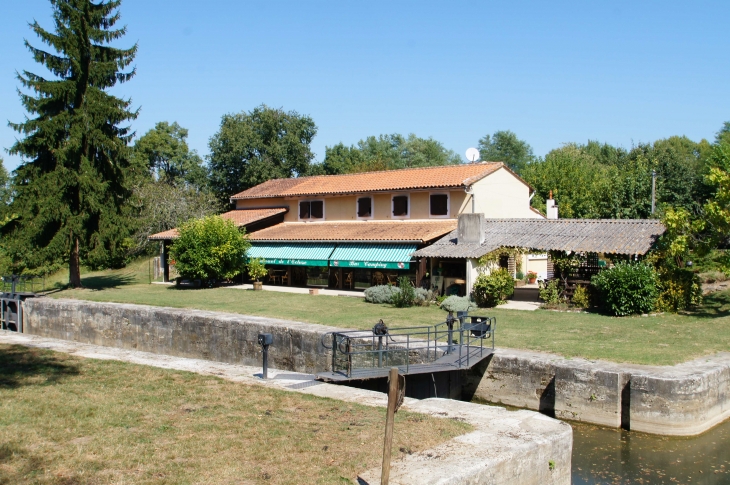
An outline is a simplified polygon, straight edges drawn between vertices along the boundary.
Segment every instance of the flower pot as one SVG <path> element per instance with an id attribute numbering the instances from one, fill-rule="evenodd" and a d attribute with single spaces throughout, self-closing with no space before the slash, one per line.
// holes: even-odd
<path id="1" fill-rule="evenodd" d="M 529 278 L 528 283 L 530 284 L 534 284 L 536 282 L 536 278 Z"/>
<path id="2" fill-rule="evenodd" d="M 253 282 L 253 290 L 257 291 L 261 291 L 263 288 L 263 283 L 258 281 L 254 281 L 256 282 Z"/>
<path id="3" fill-rule="evenodd" d="M 319 289 L 317 288 L 310 288 L 309 290 L 309 294 L 312 295 L 318 295 L 319 293 Z"/>

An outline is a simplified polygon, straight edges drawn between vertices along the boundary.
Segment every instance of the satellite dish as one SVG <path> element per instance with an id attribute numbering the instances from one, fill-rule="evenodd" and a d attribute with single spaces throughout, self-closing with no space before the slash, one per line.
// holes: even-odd
<path id="1" fill-rule="evenodd" d="M 471 162 L 476 162 L 480 157 L 480 153 L 478 149 L 474 148 L 470 148 L 466 150 L 466 158 Z"/>

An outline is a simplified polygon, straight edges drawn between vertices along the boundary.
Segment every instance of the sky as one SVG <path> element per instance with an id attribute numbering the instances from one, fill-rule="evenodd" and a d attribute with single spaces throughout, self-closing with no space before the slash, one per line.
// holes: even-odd
<path id="1" fill-rule="evenodd" d="M 188 144 L 205 157 L 209 140 L 219 128 L 222 115 L 250 110 L 262 104 L 311 116 L 319 130 L 312 144 L 316 161 L 323 161 L 326 147 L 342 142 L 349 146 L 370 135 L 397 133 L 432 137 L 461 155 L 481 138 L 498 130 L 512 130 L 541 156 L 565 143 L 596 140 L 626 147 L 675 135 L 712 140 L 724 121 L 730 121 L 730 61 L 730 36 L 725 25 L 730 13 L 729 1 L 583 1 L 565 2 L 421 1 L 347 2 L 343 1 L 123 0 L 120 11 L 129 33 L 116 45 L 124 48 L 138 42 L 135 79 L 112 89 L 115 95 L 130 99 L 141 114 L 131 125 L 139 137 L 160 121 L 175 121 L 189 130 Z M 17 94 L 16 70 L 45 74 L 43 67 L 35 63 L 23 43 L 24 38 L 37 47 L 43 46 L 27 25 L 35 19 L 46 29 L 53 29 L 49 0 L 2 1 L 0 23 L 0 119 L 17 122 L 26 116 Z M 6 153 L 18 135 L 4 122 L 0 124 L 0 145 L 6 169 L 13 170 L 21 160 Z"/>

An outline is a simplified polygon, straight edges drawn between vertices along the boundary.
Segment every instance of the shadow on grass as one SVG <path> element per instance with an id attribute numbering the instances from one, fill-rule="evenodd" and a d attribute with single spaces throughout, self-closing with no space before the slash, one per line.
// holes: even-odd
<path id="1" fill-rule="evenodd" d="M 44 378 L 43 385 L 52 384 L 59 381 L 66 376 L 77 375 L 79 372 L 77 364 L 62 361 L 53 352 L 30 348 L 18 345 L 0 346 L 0 388 L 15 388 L 32 383 L 27 379 L 40 377 Z M 39 384 L 39 380 L 33 380 L 32 384 Z"/>
<path id="2" fill-rule="evenodd" d="M 121 274 L 102 275 L 82 277 L 82 284 L 84 288 L 95 290 L 103 290 L 138 283 L 133 272 Z"/>
<path id="3" fill-rule="evenodd" d="M 701 318 L 718 318 L 730 316 L 730 291 L 722 291 L 718 292 L 712 293 L 704 297 L 702 305 L 693 311 L 687 313 Z"/>

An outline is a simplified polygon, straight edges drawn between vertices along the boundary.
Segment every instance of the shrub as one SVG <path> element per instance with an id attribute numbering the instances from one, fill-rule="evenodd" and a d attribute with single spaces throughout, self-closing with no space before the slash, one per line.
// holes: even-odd
<path id="1" fill-rule="evenodd" d="M 449 296 L 440 304 L 441 308 L 448 312 L 467 311 L 471 308 L 474 307 L 474 303 L 467 297 Z"/>
<path id="2" fill-rule="evenodd" d="M 378 285 L 366 289 L 364 293 L 365 301 L 372 303 L 382 304 L 387 303 L 392 303 L 394 294 L 399 293 L 401 289 L 390 285 Z"/>
<path id="3" fill-rule="evenodd" d="M 586 308 L 590 307 L 590 297 L 589 293 L 588 288 L 582 285 L 577 285 L 572 298 L 572 302 L 574 306 L 581 308 Z"/>
<path id="4" fill-rule="evenodd" d="M 422 306 L 428 306 L 433 299 L 434 295 L 432 291 L 421 288 L 415 288 L 415 303 Z"/>
<path id="5" fill-rule="evenodd" d="M 657 282 L 657 275 L 653 267 L 644 263 L 619 263 L 612 268 L 604 270 L 593 276 L 591 283 L 597 290 L 605 309 L 614 315 L 622 316 L 640 313 L 647 313 L 655 309 L 658 295 Z"/>
<path id="6" fill-rule="evenodd" d="M 544 288 L 539 289 L 539 296 L 546 304 L 551 305 L 557 305 L 563 302 L 563 299 L 561 295 L 562 291 L 559 285 L 559 280 L 553 279 L 548 282 Z"/>
<path id="7" fill-rule="evenodd" d="M 514 280 L 511 275 L 507 270 L 502 268 L 487 275 L 483 274 L 479 275 L 474 284 L 472 294 L 475 301 L 479 307 L 493 307 L 503 302 L 514 293 Z"/>
<path id="8" fill-rule="evenodd" d="M 416 292 L 408 277 L 401 277 L 398 279 L 399 291 L 392 295 L 392 302 L 395 306 L 400 308 L 413 306 L 416 300 Z"/>
<path id="9" fill-rule="evenodd" d="M 199 279 L 206 283 L 215 283 L 222 279 L 231 279 L 242 272 L 244 265 L 244 256 L 250 245 L 244 232 L 240 231 L 232 221 L 223 219 L 219 216 L 211 216 L 200 219 L 191 220 L 185 223 L 179 228 L 179 236 L 170 249 L 172 259 L 176 260 L 176 269 L 182 278 L 191 279 Z"/>
<path id="10" fill-rule="evenodd" d="M 267 275 L 268 271 L 265 267 L 264 258 L 252 258 L 248 264 L 248 273 L 251 278 L 258 282 L 262 278 Z"/>
<path id="11" fill-rule="evenodd" d="M 699 276 L 689 270 L 678 268 L 665 270 L 660 270 L 658 285 L 659 294 L 656 307 L 661 311 L 675 312 L 693 307 L 702 303 L 702 290 Z"/>

